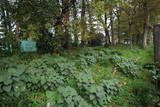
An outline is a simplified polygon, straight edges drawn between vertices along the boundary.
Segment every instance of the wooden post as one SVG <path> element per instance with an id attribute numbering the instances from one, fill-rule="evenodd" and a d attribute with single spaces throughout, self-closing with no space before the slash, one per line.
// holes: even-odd
<path id="1" fill-rule="evenodd" d="M 158 24 L 154 26 L 153 32 L 153 36 L 154 50 L 154 59 L 155 63 L 158 63 L 157 66 L 160 67 L 160 24 Z M 160 89 L 160 80 L 158 80 L 157 79 L 156 84 L 157 89 Z M 158 105 L 160 102 L 159 100 L 156 104 L 156 107 L 160 107 Z M 159 73 L 160 73 L 160 71 L 156 71 Z"/>
<path id="2" fill-rule="evenodd" d="M 153 37 L 154 35 L 153 39 L 154 47 L 154 60 L 155 62 L 159 62 L 160 64 L 160 24 L 158 24 L 154 26 Z"/>
<path id="3" fill-rule="evenodd" d="M 157 66 L 160 67 L 160 24 L 158 24 L 154 26 L 153 32 L 153 36 L 154 50 L 154 59 L 155 63 L 158 63 Z M 159 91 L 160 87 L 160 80 L 157 80 L 156 83 L 156 87 Z M 158 105 L 160 102 L 160 100 L 158 103 L 157 101 L 156 107 L 160 107 Z M 157 71 L 157 73 L 160 73 L 160 71 Z"/>

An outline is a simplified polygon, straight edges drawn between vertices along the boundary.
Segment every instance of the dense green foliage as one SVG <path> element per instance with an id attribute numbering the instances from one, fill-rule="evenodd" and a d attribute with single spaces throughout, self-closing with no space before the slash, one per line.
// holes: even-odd
<path id="1" fill-rule="evenodd" d="M 59 75 L 58 72 L 57 74 L 53 68 L 46 68 L 48 67 L 42 69 L 36 68 L 38 69 L 31 69 L 26 71 L 26 73 L 27 75 L 25 80 L 27 85 L 27 88 L 32 91 L 45 90 L 52 90 L 56 88 L 60 85 L 64 83 L 64 77 Z"/>
<path id="2" fill-rule="evenodd" d="M 1 94 L 0 100 L 1 104 L 4 104 L 13 103 L 13 104 L 17 102 L 16 100 L 20 97 L 21 97 L 21 94 L 26 91 L 25 77 L 24 73 L 25 69 L 24 71 L 24 65 L 20 65 L 16 68 L 10 68 L 7 70 L 1 71 L 0 74 L 0 96 Z"/>
<path id="3" fill-rule="evenodd" d="M 106 93 L 108 97 L 116 96 L 119 92 L 120 90 L 120 86 L 118 85 L 118 81 L 116 80 L 105 80 L 104 79 L 103 83 L 102 87 L 103 86 Z"/>
<path id="4" fill-rule="evenodd" d="M 136 65 L 136 61 L 129 59 L 128 59 L 121 57 L 117 56 L 113 56 L 111 59 L 111 61 L 115 67 L 116 67 L 118 71 L 122 72 L 127 76 L 137 77 L 138 75 L 137 70 L 138 72 L 139 67 Z"/>
<path id="5" fill-rule="evenodd" d="M 148 70 L 148 72 L 150 72 L 152 76 L 152 78 L 154 81 L 154 82 L 158 80 L 160 80 L 160 73 L 156 71 L 159 71 L 160 69 L 157 65 L 159 64 L 157 63 L 147 63 L 149 64 L 145 64 L 144 67 L 144 68 Z"/>
<path id="6" fill-rule="evenodd" d="M 22 60 L 25 56 L 17 57 L 6 58 L 6 62 L 7 66 L 2 66 L 0 73 L 0 91 L 1 99 L 0 104 L 2 105 L 7 104 L 8 106 L 13 105 L 17 106 L 22 105 L 26 105 L 27 107 L 40 106 L 45 106 L 48 104 L 52 106 L 63 107 L 90 107 L 109 106 L 113 105 L 121 107 L 132 107 L 130 106 L 137 107 L 144 107 L 155 104 L 159 100 L 155 88 L 151 82 L 152 80 L 152 75 L 154 78 L 154 73 L 150 73 L 149 71 L 157 69 L 155 66 L 146 64 L 146 60 L 144 56 L 143 52 L 135 52 L 131 50 L 124 50 L 120 51 L 117 49 L 108 49 L 96 47 L 97 48 L 86 48 L 78 50 L 75 52 L 66 52 L 65 54 L 57 55 L 56 54 L 52 55 L 48 54 L 33 58 Z M 141 57 L 141 60 L 136 62 L 130 58 L 134 55 Z M 145 77 L 137 79 L 137 73 L 145 76 Z M 113 71 L 115 66 L 119 72 Z M 4 65 L 5 58 L 0 62 Z M 87 58 L 94 58 L 89 61 Z M 150 53 L 149 49 L 145 51 L 147 51 Z M 13 61 L 7 61 L 11 59 Z M 143 69 L 142 65 L 145 65 Z M 141 66 L 141 69 L 138 67 Z M 135 106 L 132 105 L 135 104 Z"/>
<path id="7" fill-rule="evenodd" d="M 86 102 L 82 97 L 78 95 L 77 91 L 75 89 L 68 86 L 66 87 L 60 87 L 57 89 L 57 93 L 53 92 L 46 92 L 47 97 L 49 100 L 47 101 L 51 102 L 52 106 L 61 107 L 67 107 L 65 106 L 70 107 L 91 107 L 91 105 Z"/>

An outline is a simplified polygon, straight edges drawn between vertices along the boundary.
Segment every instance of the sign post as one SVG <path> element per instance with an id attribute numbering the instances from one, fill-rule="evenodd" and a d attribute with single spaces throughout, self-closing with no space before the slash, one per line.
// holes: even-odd
<path id="1" fill-rule="evenodd" d="M 21 52 L 36 52 L 37 50 L 37 43 L 35 41 L 31 40 L 22 40 L 21 43 Z"/>

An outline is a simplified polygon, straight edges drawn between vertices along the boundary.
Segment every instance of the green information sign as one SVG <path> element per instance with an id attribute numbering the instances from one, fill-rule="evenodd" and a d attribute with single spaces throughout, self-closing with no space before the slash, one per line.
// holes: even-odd
<path id="1" fill-rule="evenodd" d="M 21 51 L 24 52 L 33 52 L 37 51 L 37 43 L 35 41 L 31 40 L 22 40 L 21 43 Z"/>

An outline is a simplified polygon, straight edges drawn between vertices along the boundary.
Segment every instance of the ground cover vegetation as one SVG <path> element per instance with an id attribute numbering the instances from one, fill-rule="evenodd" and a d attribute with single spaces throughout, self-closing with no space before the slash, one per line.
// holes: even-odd
<path id="1" fill-rule="evenodd" d="M 62 107 L 71 107 L 69 106 L 78 107 L 99 107 L 103 106 L 128 107 L 145 107 L 154 105 L 158 100 L 158 92 L 154 84 L 156 79 L 158 79 L 158 75 L 155 75 L 155 69 L 159 69 L 152 64 L 149 61 L 153 59 L 149 59 L 152 55 L 152 48 L 148 48 L 144 50 L 138 48 L 134 48 L 141 51 L 135 52 L 129 49 L 117 49 L 98 47 L 92 48 L 88 47 L 83 49 L 78 49 L 74 51 L 67 52 L 61 55 L 57 54 L 50 55 L 52 54 L 41 55 L 38 59 L 37 57 L 31 59 L 26 62 L 23 58 L 10 57 L 6 58 L 5 57 L 6 61 L 1 60 L 0 63 L 1 65 L 6 64 L 10 66 L 1 66 L 0 90 L 1 96 L 1 105 L 23 106 L 29 106 L 33 107 L 44 106 L 48 104 L 48 102 L 51 106 Z M 149 55 L 144 54 L 145 52 L 149 52 L 150 57 L 146 57 Z M 72 53 L 72 57 L 66 57 L 66 53 L 70 56 Z M 139 57 L 136 61 L 135 57 Z M 146 62 L 147 59 L 149 62 Z"/>

